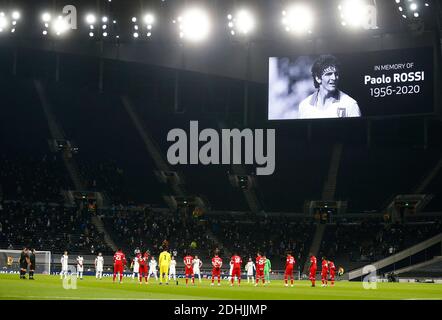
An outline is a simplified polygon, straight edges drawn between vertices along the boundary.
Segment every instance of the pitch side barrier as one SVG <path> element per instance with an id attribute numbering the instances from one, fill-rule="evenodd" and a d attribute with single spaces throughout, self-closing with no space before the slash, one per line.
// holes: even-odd
<path id="1" fill-rule="evenodd" d="M 105 278 L 111 278 L 113 277 L 113 273 L 111 272 L 103 272 L 102 276 Z M 83 272 L 83 276 L 95 276 L 95 272 L 93 271 Z M 124 278 L 128 278 L 132 279 L 132 272 L 124 272 L 123 275 Z M 181 273 L 177 273 L 176 278 L 179 279 L 185 279 L 185 274 L 180 272 Z M 202 274 L 201 277 L 203 279 L 212 279 L 211 274 Z M 228 280 L 229 276 L 226 274 L 222 275 L 221 276 L 221 280 Z M 278 280 L 282 279 L 283 275 L 277 278 L 272 278 L 271 276 L 271 280 Z M 247 279 L 247 276 L 242 274 L 240 279 Z M 60 275 L 60 273 L 58 272 L 52 272 L 51 275 Z M 3 272 L 6 273 L 14 273 L 18 274 L 18 270 L 17 272 Z M 151 276 L 151 281 L 155 281 L 155 279 Z M 198 277 L 195 277 L 196 281 L 198 281 Z M 158 278 L 159 277 L 159 273 L 157 273 Z M 173 277 L 171 280 L 173 281 Z"/>
<path id="2" fill-rule="evenodd" d="M 411 256 L 420 252 L 434 245 L 442 242 L 442 233 L 437 235 L 420 243 L 406 249 L 398 253 L 378 261 L 370 264 L 378 270 L 396 263 Z M 363 272 L 364 267 L 348 272 L 348 276 L 349 280 L 353 280 L 361 278 L 366 275 L 373 270 L 368 270 L 365 272 Z"/>

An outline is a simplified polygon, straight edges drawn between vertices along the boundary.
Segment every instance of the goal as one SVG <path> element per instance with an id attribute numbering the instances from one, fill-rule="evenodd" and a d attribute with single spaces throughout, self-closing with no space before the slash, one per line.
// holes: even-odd
<path id="1" fill-rule="evenodd" d="M 20 250 L 6 250 L 0 249 L 0 273 L 4 273 L 17 272 L 20 270 L 19 263 L 20 256 L 22 251 Z M 35 251 L 36 261 L 36 266 L 35 273 L 44 274 L 50 274 L 51 270 L 51 251 Z"/>

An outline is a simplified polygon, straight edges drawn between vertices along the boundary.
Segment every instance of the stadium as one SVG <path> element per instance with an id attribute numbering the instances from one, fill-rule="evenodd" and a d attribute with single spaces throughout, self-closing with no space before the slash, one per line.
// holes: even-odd
<path id="1" fill-rule="evenodd" d="M 442 151 L 441 92 L 442 7 L 438 0 L 421 0 L 222 0 L 171 1 L 167 0 L 36 0 L 0 1 L 0 147 L 0 300 L 442 300 Z"/>

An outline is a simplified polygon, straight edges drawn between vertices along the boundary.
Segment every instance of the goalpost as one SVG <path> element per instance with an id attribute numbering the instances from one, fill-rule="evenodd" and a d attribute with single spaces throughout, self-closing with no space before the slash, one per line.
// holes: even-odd
<path id="1" fill-rule="evenodd" d="M 6 250 L 0 249 L 0 273 L 19 272 L 20 268 L 19 263 L 20 256 L 22 251 L 20 250 Z M 36 262 L 36 266 L 35 273 L 40 274 L 50 274 L 51 270 L 51 251 L 35 251 Z"/>

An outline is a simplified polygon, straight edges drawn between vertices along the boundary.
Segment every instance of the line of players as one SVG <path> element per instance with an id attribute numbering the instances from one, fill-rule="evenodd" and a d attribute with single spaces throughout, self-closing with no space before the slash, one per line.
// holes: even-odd
<path id="1" fill-rule="evenodd" d="M 150 261 L 149 258 L 149 250 L 142 254 L 138 251 L 135 257 L 132 261 L 131 265 L 131 269 L 133 269 L 132 280 L 137 276 L 141 285 L 143 276 L 147 285 L 149 280 L 152 275 L 158 280 L 157 273 L 157 268 L 158 264 L 154 256 L 150 256 Z M 201 284 L 201 272 L 202 262 L 196 254 L 195 258 L 190 256 L 186 256 L 183 260 L 185 264 L 187 263 L 192 265 L 193 271 L 193 276 L 197 275 Z M 177 278 L 176 268 L 177 262 L 174 256 L 171 256 L 168 268 L 168 274 L 166 284 L 172 279 L 176 282 Z M 149 266 L 149 271 L 147 271 L 147 261 Z M 194 284 L 194 277 L 192 281 Z M 159 260 L 162 261 L 161 257 Z"/>
<path id="2" fill-rule="evenodd" d="M 324 287 L 328 286 L 328 277 L 330 280 L 331 286 L 334 286 L 336 272 L 336 268 L 333 261 L 327 260 L 326 257 L 322 257 L 321 271 L 321 275 L 322 287 Z M 316 257 L 312 254 L 310 254 L 310 255 L 309 278 L 312 284 L 312 287 L 315 287 L 317 267 L 317 261 Z"/>
<path id="3" fill-rule="evenodd" d="M 133 269 L 132 278 L 134 280 L 136 275 L 141 285 L 144 278 L 147 285 L 152 274 L 158 281 L 157 270 L 158 264 L 154 256 L 150 256 L 150 252 L 146 251 L 143 255 L 139 250 L 135 250 L 136 255 L 131 264 L 131 268 Z M 170 254 L 167 250 L 163 250 L 160 255 L 159 259 L 160 275 L 159 279 L 161 285 L 165 281 L 166 286 L 172 278 L 176 282 L 177 278 L 176 267 L 177 263 L 175 257 L 170 255 Z M 201 282 L 201 270 L 202 262 L 197 256 L 193 257 L 189 255 L 186 255 L 183 260 L 186 267 L 186 284 L 188 284 L 190 273 L 192 278 L 192 282 L 194 285 L 194 276 L 198 274 L 199 282 Z M 120 277 L 120 283 L 122 283 L 122 276 L 124 268 L 127 264 L 126 257 L 120 248 L 114 255 L 114 272 L 113 279 L 114 283 L 118 273 Z M 149 266 L 149 271 L 147 270 L 147 266 Z"/>
<path id="4" fill-rule="evenodd" d="M 154 257 L 147 251 L 143 254 L 138 250 L 135 257 L 132 262 L 131 267 L 133 269 L 132 280 L 137 276 L 141 285 L 144 278 L 147 285 L 152 274 L 158 281 L 157 270 L 158 264 Z M 247 282 L 253 280 L 253 271 L 256 270 L 256 279 L 255 286 L 258 286 L 260 279 L 263 285 L 270 283 L 271 264 L 269 259 L 258 251 L 254 265 L 251 257 L 245 267 L 247 274 Z M 165 280 L 166 285 L 173 278 L 176 283 L 176 259 L 165 249 L 160 255 L 159 261 L 163 262 L 160 268 L 160 284 Z M 195 275 L 197 275 L 201 284 L 201 272 L 202 262 L 197 255 L 194 257 L 189 254 L 182 258 L 185 266 L 185 280 L 187 285 L 190 277 L 193 286 L 195 283 Z M 328 280 L 330 280 L 331 286 L 334 286 L 336 272 L 336 268 L 334 262 L 322 257 L 321 272 L 321 279 L 323 288 L 328 285 Z M 241 257 L 235 253 L 231 258 L 229 276 L 232 287 L 234 283 L 236 277 L 239 286 L 241 282 L 241 267 L 243 262 Z M 124 268 L 127 264 L 125 255 L 120 248 L 114 255 L 114 268 L 113 281 L 115 282 L 118 273 L 120 277 L 120 284 L 122 280 Z M 284 278 L 285 286 L 288 286 L 288 280 L 290 280 L 290 284 L 293 288 L 294 282 L 294 268 L 296 261 L 291 252 L 287 252 Z M 213 287 L 216 277 L 220 286 L 221 279 L 221 268 L 223 264 L 223 259 L 216 252 L 212 260 L 212 280 L 211 284 Z M 315 287 L 317 267 L 317 260 L 315 256 L 310 253 L 309 279 L 313 287 Z M 99 253 L 95 260 L 96 278 L 102 280 L 102 275 L 104 263 L 103 255 Z M 68 272 L 68 256 L 66 250 L 61 259 L 62 268 L 61 277 L 66 276 Z M 77 278 L 83 279 L 83 256 L 77 256 Z"/>
<path id="5" fill-rule="evenodd" d="M 256 269 L 256 278 L 255 286 L 258 286 L 260 279 L 264 286 L 270 282 L 271 262 L 261 252 L 257 252 L 255 263 L 253 264 L 251 257 L 246 265 L 247 276 L 248 284 L 251 277 L 253 283 L 253 270 Z M 328 286 L 328 280 L 329 278 L 332 286 L 334 286 L 336 268 L 333 261 L 328 260 L 323 256 L 322 261 L 321 278 L 323 287 Z M 239 287 L 241 282 L 241 274 L 242 258 L 236 253 L 231 257 L 230 264 L 231 268 L 229 274 L 230 276 L 231 286 L 234 286 L 234 281 L 236 277 Z M 284 283 L 287 288 L 288 284 L 289 278 L 291 287 L 294 287 L 294 269 L 296 261 L 291 252 L 287 252 L 284 278 Z M 222 260 L 216 253 L 212 260 L 212 280 L 211 285 L 214 285 L 215 278 L 217 278 L 219 287 L 220 284 Z M 312 284 L 312 287 L 315 287 L 317 264 L 316 257 L 312 254 L 310 254 L 309 278 Z M 194 280 L 194 271 L 192 268 L 193 261 L 191 255 L 184 258 L 186 282 L 187 285 L 189 275 L 192 277 L 192 283 Z"/>
<path id="6" fill-rule="evenodd" d="M 68 274 L 69 268 L 69 258 L 68 253 L 66 250 L 60 260 L 61 264 L 60 280 L 61 279 L 66 278 Z M 104 267 L 104 258 L 100 252 L 97 257 L 95 259 L 94 264 L 96 272 L 96 278 L 101 280 L 102 278 L 103 271 Z M 81 281 L 83 279 L 84 265 L 84 258 L 80 255 L 76 257 L 77 267 L 77 280 L 79 277 Z"/>

